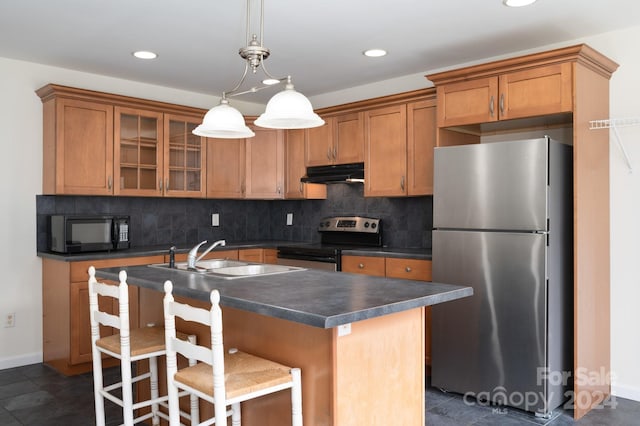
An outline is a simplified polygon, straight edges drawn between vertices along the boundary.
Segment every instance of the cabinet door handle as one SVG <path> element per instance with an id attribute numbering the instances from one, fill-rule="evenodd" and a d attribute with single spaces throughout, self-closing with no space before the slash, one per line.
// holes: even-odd
<path id="1" fill-rule="evenodd" d="M 331 160 L 331 147 L 329 147 L 327 151 L 327 159 L 330 160 Z"/>
<path id="2" fill-rule="evenodd" d="M 359 263 L 358 266 L 359 269 L 363 269 L 364 268 L 364 264 L 363 263 Z"/>
<path id="3" fill-rule="evenodd" d="M 405 271 L 408 273 L 412 271 L 411 267 L 407 266 L 406 268 L 405 266 Z"/>
<path id="4" fill-rule="evenodd" d="M 159 191 L 162 192 L 163 188 L 163 183 L 161 177 L 159 180 Z"/>
<path id="5" fill-rule="evenodd" d="M 503 92 L 500 96 L 499 104 L 500 114 L 503 115 L 504 115 L 505 110 L 504 109 L 504 94 Z"/>
<path id="6" fill-rule="evenodd" d="M 303 191 L 304 187 L 304 185 L 301 181 L 299 187 L 299 191 L 301 194 L 305 191 Z"/>
<path id="7" fill-rule="evenodd" d="M 113 180 L 112 176 L 109 176 L 108 179 L 108 190 L 112 190 Z"/>
<path id="8" fill-rule="evenodd" d="M 405 190 L 405 178 L 404 174 L 401 178 L 400 186 L 403 191 Z"/>
<path id="9" fill-rule="evenodd" d="M 333 150 L 333 159 L 335 160 L 337 157 L 337 147 L 334 147 Z"/>
<path id="10" fill-rule="evenodd" d="M 165 190 L 168 191 L 169 191 L 169 178 L 166 178 L 165 183 Z"/>
<path id="11" fill-rule="evenodd" d="M 489 107 L 490 117 L 494 118 L 494 97 L 492 94 L 490 98 Z"/>

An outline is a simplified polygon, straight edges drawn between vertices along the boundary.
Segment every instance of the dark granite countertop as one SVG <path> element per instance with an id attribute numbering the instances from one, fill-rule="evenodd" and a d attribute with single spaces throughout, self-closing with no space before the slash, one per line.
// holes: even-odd
<path id="1" fill-rule="evenodd" d="M 107 259 L 138 257 L 168 254 L 170 245 L 160 245 L 156 246 L 147 246 L 107 252 L 92 252 L 67 254 L 48 251 L 38 251 L 37 256 L 44 257 L 62 261 L 77 261 Z M 274 248 L 279 245 L 290 244 L 290 242 L 283 241 L 263 240 L 259 241 L 233 242 L 227 242 L 227 246 L 220 246 L 212 250 L 212 252 L 218 251 L 253 248 Z M 186 253 L 198 243 L 176 244 L 176 253 Z M 207 248 L 207 243 L 201 247 L 200 252 Z"/>
<path id="2" fill-rule="evenodd" d="M 107 259 L 126 258 L 168 254 L 170 245 L 159 245 L 157 246 L 149 246 L 139 247 L 123 250 L 107 252 L 97 252 L 66 254 L 47 251 L 38 251 L 36 255 L 61 261 L 77 261 Z M 354 250 L 343 250 L 343 254 L 348 255 L 355 255 L 381 257 L 391 257 L 421 259 L 431 260 L 431 249 L 413 248 L 385 247 L 374 247 Z M 254 248 L 275 248 L 279 245 L 309 244 L 302 242 L 297 242 L 274 240 L 259 240 L 261 241 L 229 242 L 223 247 L 218 247 L 212 251 Z M 187 253 L 196 243 L 176 245 L 176 253 Z"/>
<path id="3" fill-rule="evenodd" d="M 128 284 L 162 291 L 165 280 L 171 280 L 174 286 L 174 294 L 208 302 L 210 290 L 217 288 L 220 292 L 222 305 L 322 328 L 332 328 L 337 326 L 419 307 L 433 305 L 473 295 L 473 288 L 446 284 L 375 277 L 358 274 L 312 270 L 304 270 L 287 273 L 229 280 L 190 272 L 144 266 L 122 267 L 97 269 L 98 278 L 117 280 L 121 268 L 128 272 Z"/>

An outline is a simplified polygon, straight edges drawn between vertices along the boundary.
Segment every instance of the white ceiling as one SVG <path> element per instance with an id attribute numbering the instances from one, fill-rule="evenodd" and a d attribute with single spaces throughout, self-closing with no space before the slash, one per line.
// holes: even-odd
<path id="1" fill-rule="evenodd" d="M 508 8 L 502 5 L 502 0 L 265 0 L 264 46 L 272 51 L 266 62 L 268 70 L 276 76 L 292 75 L 295 87 L 309 97 L 383 80 L 435 70 L 632 26 L 640 25 L 640 0 L 540 0 L 527 8 Z M 246 44 L 246 0 L 0 0 L 0 56 L 219 96 L 222 91 L 232 89 L 241 75 L 245 62 L 236 52 Z M 131 52 L 140 49 L 156 51 L 160 56 L 151 62 L 132 58 Z M 374 59 L 364 57 L 360 52 L 373 47 L 386 49 L 390 53 L 386 57 Z M 245 101 L 266 102 L 275 89 L 241 97 Z M 259 7 L 258 0 L 252 0 L 255 16 Z"/>

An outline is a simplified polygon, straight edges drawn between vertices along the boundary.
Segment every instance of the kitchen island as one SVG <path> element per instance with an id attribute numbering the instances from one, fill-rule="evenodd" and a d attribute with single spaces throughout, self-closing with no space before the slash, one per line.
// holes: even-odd
<path id="1" fill-rule="evenodd" d="M 121 269 L 127 270 L 129 284 L 139 286 L 140 323 L 162 323 L 162 291 L 165 280 L 173 281 L 175 299 L 208 308 L 209 292 L 214 288 L 220 290 L 223 315 L 225 347 L 233 347 L 302 369 L 303 415 L 306 425 L 370 425 L 383 424 L 424 425 L 424 307 L 472 295 L 472 289 L 467 287 L 313 270 L 304 270 L 279 274 L 228 280 L 195 273 L 145 266 L 134 267 L 98 269 L 96 275 L 103 279 L 116 280 Z M 243 425 L 289 425 L 290 402 L 288 392 L 282 392 L 245 403 L 243 407 Z M 177 323 L 181 331 L 197 334 L 200 344 L 209 344 L 209 332 L 186 323 Z"/>

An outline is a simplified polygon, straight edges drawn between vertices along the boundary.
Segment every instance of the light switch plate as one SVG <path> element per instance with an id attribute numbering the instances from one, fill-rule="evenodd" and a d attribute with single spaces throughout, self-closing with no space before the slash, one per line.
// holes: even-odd
<path id="1" fill-rule="evenodd" d="M 286 218 L 286 224 L 287 226 L 291 226 L 293 223 L 293 213 L 287 213 Z"/>
<path id="2" fill-rule="evenodd" d="M 217 213 L 213 213 L 211 217 L 211 226 L 216 227 L 220 226 L 219 225 L 219 214 Z"/>

